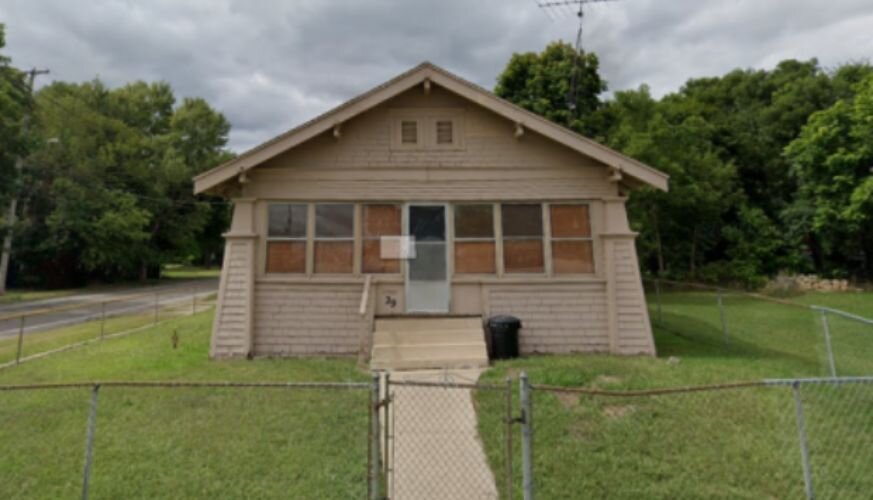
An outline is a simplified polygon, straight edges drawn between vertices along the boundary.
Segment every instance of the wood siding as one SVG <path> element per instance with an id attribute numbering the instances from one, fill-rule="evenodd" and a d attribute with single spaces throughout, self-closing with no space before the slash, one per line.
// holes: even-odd
<path id="1" fill-rule="evenodd" d="M 323 284 L 303 285 L 276 283 L 257 283 L 255 294 L 255 309 L 253 355 L 260 356 L 332 355 L 352 355 L 357 354 L 362 334 L 366 333 L 368 320 L 358 313 L 362 290 L 360 285 L 337 285 Z"/>
<path id="2" fill-rule="evenodd" d="M 538 353 L 609 352 L 608 321 L 605 287 L 604 283 L 573 284 L 494 286 L 488 288 L 489 315 L 508 314 L 521 318 L 523 327 L 520 333 L 520 349 L 525 354 Z"/>
<path id="3" fill-rule="evenodd" d="M 229 239 L 226 245 L 221 279 L 217 301 L 218 305 L 214 321 L 211 351 L 211 356 L 217 358 L 244 357 L 248 355 L 250 347 L 252 285 L 253 281 L 254 241 L 250 239 Z"/>
<path id="4" fill-rule="evenodd" d="M 341 137 L 336 138 L 330 133 L 324 133 L 304 144 L 267 162 L 250 173 L 250 183 L 246 188 L 247 195 L 262 199 L 383 200 L 422 201 L 581 199 L 617 195 L 616 186 L 608 181 L 607 167 L 598 162 L 531 132 L 518 139 L 514 137 L 514 124 L 449 92 L 436 88 L 426 97 L 418 89 L 410 91 L 343 124 Z M 391 148 L 392 110 L 421 108 L 423 115 L 441 108 L 461 110 L 464 138 L 463 148 L 399 150 Z"/>

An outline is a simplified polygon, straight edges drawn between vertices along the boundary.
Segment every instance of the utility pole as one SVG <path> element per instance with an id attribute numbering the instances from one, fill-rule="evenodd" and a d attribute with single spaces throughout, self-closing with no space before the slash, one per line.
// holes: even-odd
<path id="1" fill-rule="evenodd" d="M 0 295 L 5 294 L 9 262 L 12 248 L 13 232 L 17 219 L 17 212 L 18 198 L 21 188 L 20 183 L 22 175 L 24 158 L 20 153 L 15 164 L 15 185 L 13 189 L 13 194 L 9 206 L 6 219 L 7 221 L 7 230 L 3 240 L 2 251 L 0 255 Z M 33 68 L 27 72 L 28 76 L 27 89 L 28 95 L 31 96 L 33 91 L 33 87 L 36 76 L 50 73 L 47 69 L 40 70 Z M 28 136 L 30 118 L 29 113 L 24 116 L 22 126 L 22 136 Z"/>

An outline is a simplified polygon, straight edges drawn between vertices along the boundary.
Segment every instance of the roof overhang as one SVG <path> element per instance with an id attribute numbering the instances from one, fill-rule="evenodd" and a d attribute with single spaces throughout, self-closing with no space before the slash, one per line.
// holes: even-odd
<path id="1" fill-rule="evenodd" d="M 387 82 L 311 120 L 241 154 L 235 158 L 193 178 L 195 194 L 206 192 L 323 133 L 426 81 L 436 84 L 477 104 L 515 123 L 517 127 L 531 130 L 571 149 L 602 162 L 622 175 L 638 181 L 632 184 L 648 185 L 664 191 L 668 189 L 668 175 L 509 102 L 480 87 L 430 63 L 425 62 Z"/>

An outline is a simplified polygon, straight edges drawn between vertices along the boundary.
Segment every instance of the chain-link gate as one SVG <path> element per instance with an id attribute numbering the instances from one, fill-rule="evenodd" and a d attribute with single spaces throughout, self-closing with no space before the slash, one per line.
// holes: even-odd
<path id="1" fill-rule="evenodd" d="M 513 484 L 513 387 L 508 380 L 505 385 L 476 383 L 473 378 L 467 379 L 457 373 L 435 372 L 431 375 L 405 375 L 396 373 L 391 377 L 385 376 L 383 398 L 388 403 L 382 415 L 382 452 L 385 477 L 385 497 L 398 500 L 413 499 L 473 498 L 480 499 L 512 498 Z"/>

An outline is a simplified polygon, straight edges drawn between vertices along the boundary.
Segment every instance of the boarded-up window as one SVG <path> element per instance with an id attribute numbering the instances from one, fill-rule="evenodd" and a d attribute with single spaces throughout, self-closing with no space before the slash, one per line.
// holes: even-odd
<path id="1" fill-rule="evenodd" d="M 375 204 L 363 206 L 363 220 L 362 269 L 364 273 L 400 273 L 400 261 L 396 259 L 381 259 L 381 240 L 383 236 L 399 236 L 401 232 L 401 206 L 392 204 Z"/>
<path id="2" fill-rule="evenodd" d="M 401 144 L 408 145 L 414 145 L 418 143 L 418 123 L 413 120 L 402 120 L 400 126 Z"/>
<path id="3" fill-rule="evenodd" d="M 304 273 L 306 269 L 306 242 L 307 204 L 271 204 L 268 209 L 268 222 L 266 272 L 271 273 Z"/>
<path id="4" fill-rule="evenodd" d="M 454 141 L 453 138 L 453 122 L 450 120 L 436 120 L 436 143 L 439 145 L 452 145 Z"/>
<path id="5" fill-rule="evenodd" d="M 454 269 L 456 274 L 492 274 L 496 272 L 495 248 L 493 212 L 493 206 L 489 204 L 455 205 L 454 210 Z"/>
<path id="6" fill-rule="evenodd" d="M 503 239 L 504 268 L 507 273 L 544 273 L 542 206 L 538 204 L 518 204 L 516 205 L 501 205 L 501 212 Z"/>
<path id="7" fill-rule="evenodd" d="M 552 258 L 553 273 L 558 274 L 581 274 L 594 272 L 593 244 L 588 205 L 580 204 L 558 204 L 550 206 L 550 214 Z"/>
<path id="8" fill-rule="evenodd" d="M 353 269 L 354 223 L 354 204 L 318 204 L 315 210 L 314 273 L 351 273 Z"/>

